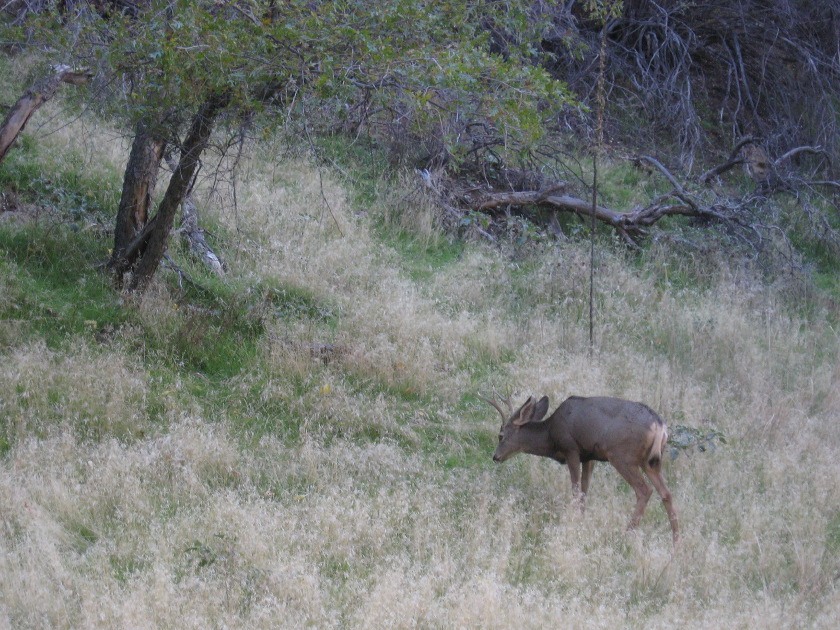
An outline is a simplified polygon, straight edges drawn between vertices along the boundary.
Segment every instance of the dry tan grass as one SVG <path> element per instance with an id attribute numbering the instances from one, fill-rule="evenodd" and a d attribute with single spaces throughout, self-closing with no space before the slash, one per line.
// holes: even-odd
<path id="1" fill-rule="evenodd" d="M 3 402 L 4 423 L 2 429 L 10 443 L 32 435 L 45 436 L 69 427 L 89 437 L 110 436 L 126 437 L 143 430 L 145 422 L 143 415 L 147 390 L 148 377 L 143 369 L 133 360 L 120 353 L 100 352 L 79 344 L 62 353 L 50 350 L 43 344 L 40 343 L 15 349 L 6 356 L 0 368 L 0 398 Z"/>
<path id="2" fill-rule="evenodd" d="M 299 422 L 300 439 L 288 439 L 281 430 L 243 441 L 234 400 L 210 422 L 204 400 L 163 392 L 165 415 L 156 425 L 146 414 L 153 376 L 133 352 L 143 339 L 129 329 L 109 347 L 93 349 L 80 340 L 61 353 L 35 343 L 5 351 L 0 366 L 0 416 L 14 443 L 0 463 L 0 627 L 19 628 L 301 628 L 540 628 L 552 626 L 620 628 L 833 628 L 840 617 L 840 440 L 836 431 L 840 409 L 837 335 L 821 319 L 796 316 L 773 289 L 720 267 L 702 290 L 669 288 L 653 265 L 632 266 L 621 253 L 604 254 L 599 273 L 598 349 L 591 360 L 586 338 L 586 249 L 562 243 L 536 257 L 512 259 L 478 243 L 421 283 L 403 273 L 399 256 L 371 234 L 374 207 L 361 215 L 334 173 L 317 173 L 305 160 L 276 162 L 257 154 L 241 173 L 237 210 L 209 209 L 238 236 L 228 256 L 231 281 L 261 279 L 306 290 L 336 310 L 335 323 L 272 321 L 254 371 L 233 379 L 234 399 L 261 394 L 249 405 L 272 404 Z M 611 394 L 647 401 L 673 423 L 717 427 L 731 442 L 716 452 L 679 457 L 665 466 L 685 535 L 680 551 L 673 555 L 664 510 L 653 501 L 638 533 L 623 532 L 634 501 L 626 485 L 606 464 L 597 467 L 585 517 L 572 508 L 567 471 L 555 463 L 522 456 L 498 468 L 457 434 L 495 435 L 495 411 L 475 403 L 461 403 L 461 394 L 496 388 L 515 396 L 548 393 L 557 404 L 568 394 Z M 150 323 L 180 317 L 166 294 L 152 292 L 136 309 Z M 308 355 L 308 342 L 341 343 L 348 352 L 326 366 Z"/>
<path id="3" fill-rule="evenodd" d="M 368 219 L 351 207 L 342 188 L 329 172 L 316 173 L 304 162 L 291 162 L 280 178 L 265 172 L 273 160 L 264 158 L 247 164 L 243 175 L 244 189 L 239 195 L 239 204 L 249 212 L 220 215 L 231 225 L 254 237 L 244 242 L 243 263 L 255 256 L 255 273 L 294 287 L 303 287 L 337 306 L 340 316 L 339 327 L 330 340 L 319 337 L 306 338 L 306 330 L 275 331 L 274 339 L 282 340 L 291 336 L 300 341 L 336 341 L 349 347 L 352 358 L 347 368 L 402 386 L 426 391 L 443 388 L 452 394 L 465 385 L 447 369 L 465 358 L 472 346 L 497 343 L 492 338 L 505 336 L 504 330 L 497 330 L 491 313 L 473 313 L 462 303 L 454 313 L 401 273 L 396 254 L 375 241 L 368 228 Z M 316 336 L 324 331 L 309 331 Z"/>
<path id="4" fill-rule="evenodd" d="M 673 559 L 660 510 L 646 520 L 642 533 L 627 536 L 621 531 L 630 501 L 600 469 L 588 514 L 584 518 L 553 499 L 559 471 L 531 461 L 515 469 L 531 473 L 512 485 L 506 477 L 516 472 L 437 471 L 425 459 L 388 444 L 305 444 L 293 450 L 267 439 L 253 452 L 242 452 L 221 427 L 186 418 L 165 436 L 128 446 L 112 440 L 97 444 L 77 442 L 69 433 L 22 444 L 3 466 L 2 478 L 4 561 L 2 586 L 9 627 L 205 627 L 216 624 L 255 627 L 543 627 L 559 617 L 571 624 L 604 627 L 718 627 L 725 621 L 739 627 L 830 627 L 838 608 L 832 575 L 837 563 L 822 552 L 825 531 L 816 501 L 837 501 L 836 489 L 826 487 L 812 499 L 780 486 L 802 486 L 806 479 L 785 479 L 760 461 L 709 463 L 709 459 L 671 467 L 686 532 L 682 552 Z M 732 489 L 731 482 L 746 475 L 750 481 Z M 769 489 L 758 489 L 758 474 Z"/>

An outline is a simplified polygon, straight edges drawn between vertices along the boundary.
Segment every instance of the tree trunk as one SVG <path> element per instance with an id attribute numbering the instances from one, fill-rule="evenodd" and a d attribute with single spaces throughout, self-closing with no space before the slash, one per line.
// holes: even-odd
<path id="1" fill-rule="evenodd" d="M 54 68 L 54 73 L 38 80 L 22 95 L 8 113 L 0 127 L 0 164 L 3 161 L 9 150 L 36 110 L 55 95 L 62 83 L 69 83 L 77 85 L 87 82 L 92 76 L 88 73 L 72 71 L 71 66 L 59 65 Z"/>
<path id="2" fill-rule="evenodd" d="M 211 96 L 200 108 L 193 118 L 191 126 L 183 145 L 179 162 L 171 177 L 169 184 L 155 216 L 126 252 L 126 256 L 132 255 L 133 248 L 143 246 L 143 252 L 136 266 L 129 289 L 133 291 L 143 291 L 148 285 L 154 275 L 165 252 L 177 209 L 189 190 L 201 156 L 209 141 L 213 124 L 217 116 L 229 103 L 230 97 L 226 94 Z"/>
<path id="3" fill-rule="evenodd" d="M 113 251 L 109 266 L 114 270 L 118 284 L 122 284 L 123 276 L 131 268 L 142 253 L 141 249 L 135 248 L 130 257 L 126 253 L 132 242 L 146 226 L 148 221 L 148 213 L 165 145 L 163 141 L 154 138 L 143 123 L 138 123 L 131 151 L 125 172 L 121 199 L 116 219 Z"/>

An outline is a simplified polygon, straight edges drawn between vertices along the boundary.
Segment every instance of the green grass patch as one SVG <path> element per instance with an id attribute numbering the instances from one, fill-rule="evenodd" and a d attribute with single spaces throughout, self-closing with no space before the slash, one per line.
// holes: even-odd
<path id="1" fill-rule="evenodd" d="M 625 211 L 630 209 L 641 202 L 646 202 L 656 194 L 658 186 L 657 178 L 658 174 L 636 166 L 632 162 L 625 160 L 608 166 L 603 172 L 599 172 L 599 192 L 600 204 L 608 206 L 620 211 Z"/>
<path id="2" fill-rule="evenodd" d="M 71 535 L 69 539 L 71 545 L 74 551 L 81 554 L 98 541 L 100 537 L 93 529 L 84 523 L 76 520 L 71 520 L 67 525 L 67 530 Z"/>
<path id="3" fill-rule="evenodd" d="M 133 336 L 134 347 L 140 353 L 164 358 L 171 366 L 201 373 L 211 377 L 229 377 L 240 372 L 256 355 L 258 341 L 264 333 L 263 314 L 246 293 L 230 283 L 187 284 L 178 301 L 171 303 L 172 309 L 146 317 L 127 305 L 111 284 L 106 272 L 98 267 L 107 258 L 106 241 L 87 234 L 76 233 L 60 225 L 47 230 L 32 226 L 17 230 L 0 230 L 0 271 L 4 278 L 4 296 L 0 299 L 1 341 L 6 345 L 33 337 L 43 338 L 50 347 L 56 347 L 68 339 L 81 336 L 106 340 L 126 324 L 139 325 L 145 334 Z"/>
<path id="4" fill-rule="evenodd" d="M 378 186 L 383 174 L 389 171 L 387 157 L 383 150 L 368 140 L 360 138 L 353 140 L 344 135 L 335 134 L 319 136 L 317 140 L 317 157 L 326 165 L 337 169 L 345 178 L 353 195 L 353 201 L 360 207 L 368 207 L 377 201 L 378 194 Z"/>
<path id="5" fill-rule="evenodd" d="M 118 208 L 121 191 L 121 174 L 108 164 L 98 164 L 94 169 L 85 165 L 86 159 L 81 153 L 73 152 L 60 158 L 53 156 L 47 148 L 41 146 L 30 136 L 22 135 L 16 141 L 0 168 L 0 188 L 17 192 L 23 200 L 58 212 L 67 222 L 75 222 L 81 227 L 89 223 L 100 223 L 113 216 Z"/>
<path id="6" fill-rule="evenodd" d="M 836 510 L 826 526 L 826 548 L 831 554 L 836 555 L 840 554 L 840 510 Z"/>
<path id="7" fill-rule="evenodd" d="M 285 286 L 270 281 L 266 281 L 258 287 L 254 287 L 250 292 L 267 311 L 267 315 L 278 319 L 290 321 L 308 320 L 334 328 L 337 322 L 338 314 L 338 308 L 334 305 L 327 303 L 320 299 L 311 291 L 303 287 Z"/>
<path id="8" fill-rule="evenodd" d="M 3 289 L 0 299 L 0 344 L 7 345 L 20 342 L 33 336 L 43 338 L 51 348 L 72 336 L 92 336 L 104 334 L 122 325 L 128 319 L 119 297 L 112 289 L 106 275 L 96 268 L 107 256 L 105 241 L 90 234 L 76 233 L 59 226 L 48 229 L 34 225 L 20 229 L 0 229 L 0 273 Z"/>
<path id="9" fill-rule="evenodd" d="M 466 247 L 465 243 L 459 239 L 451 241 L 445 238 L 431 239 L 422 239 L 406 230 L 392 228 L 382 225 L 378 231 L 378 236 L 398 254 L 401 267 L 406 275 L 415 282 L 422 283 L 430 279 L 443 268 L 453 264 L 460 260 Z"/>
<path id="10" fill-rule="evenodd" d="M 240 306 L 226 304 L 221 308 L 205 309 L 187 302 L 181 308 L 183 314 L 173 320 L 169 328 L 154 333 L 154 350 L 164 357 L 174 368 L 192 371 L 213 378 L 227 378 L 240 373 L 257 355 L 257 342 L 263 333 L 262 321 L 250 317 Z"/>
<path id="11" fill-rule="evenodd" d="M 119 583 L 124 585 L 128 583 L 132 577 L 140 573 L 148 568 L 148 563 L 141 558 L 134 555 L 121 555 L 113 554 L 109 556 L 109 562 L 113 576 Z"/>

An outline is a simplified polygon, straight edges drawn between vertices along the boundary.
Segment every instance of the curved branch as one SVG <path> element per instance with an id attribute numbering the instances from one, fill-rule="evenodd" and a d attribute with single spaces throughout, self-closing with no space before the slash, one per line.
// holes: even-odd
<path id="1" fill-rule="evenodd" d="M 740 153 L 743 148 L 749 144 L 752 144 L 761 140 L 759 136 L 748 136 L 741 139 L 733 148 L 727 160 L 723 163 L 708 170 L 698 177 L 699 182 L 706 184 L 713 178 L 726 172 L 739 165 L 747 162 L 745 158 L 740 157 Z"/>
<path id="2" fill-rule="evenodd" d="M 801 153 L 810 153 L 824 156 L 828 158 L 828 154 L 825 150 L 818 146 L 815 147 L 811 146 L 800 146 L 791 149 L 774 161 L 774 166 L 778 166 L 782 162 L 792 158 Z"/>
<path id="3" fill-rule="evenodd" d="M 724 173 L 741 164 L 746 163 L 746 160 L 742 158 L 737 157 L 735 158 L 731 158 L 725 162 L 703 173 L 698 179 L 699 182 L 706 184 L 713 178 Z"/>
<path id="4" fill-rule="evenodd" d="M 80 85 L 89 81 L 93 75 L 84 71 L 74 71 L 69 65 L 58 65 L 53 68 L 53 73 L 41 78 L 32 85 L 26 91 L 11 108 L 0 126 L 0 162 L 2 162 L 10 148 L 24 128 L 35 111 L 39 108 L 56 94 L 62 83 Z"/>

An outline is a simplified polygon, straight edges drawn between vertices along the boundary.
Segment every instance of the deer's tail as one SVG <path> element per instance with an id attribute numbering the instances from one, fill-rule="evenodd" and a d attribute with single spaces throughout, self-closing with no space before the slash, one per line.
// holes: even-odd
<path id="1" fill-rule="evenodd" d="M 659 421 L 654 426 L 654 435 L 649 449 L 647 455 L 646 460 L 652 468 L 657 469 L 661 467 L 662 458 L 666 449 L 668 438 L 668 433 L 666 423 Z"/>

